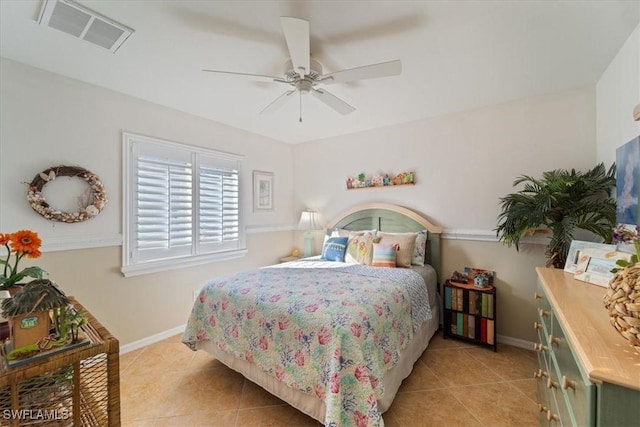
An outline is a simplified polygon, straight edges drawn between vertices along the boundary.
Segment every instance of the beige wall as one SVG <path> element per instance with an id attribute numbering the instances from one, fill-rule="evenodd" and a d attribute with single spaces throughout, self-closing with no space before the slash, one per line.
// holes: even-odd
<path id="1" fill-rule="evenodd" d="M 447 276 L 457 269 L 470 266 L 495 270 L 498 282 L 498 332 L 502 337 L 534 342 L 535 335 L 531 325 L 535 316 L 534 292 L 535 288 L 535 266 L 544 264 L 544 246 L 536 246 L 531 250 L 518 252 L 495 241 L 496 218 L 499 213 L 499 198 L 513 191 L 512 182 L 521 174 L 540 175 L 542 171 L 560 168 L 586 169 L 595 165 L 596 152 L 595 135 L 595 95 L 593 86 L 483 108 L 299 145 L 294 148 L 294 170 L 296 183 L 294 205 L 315 208 L 328 220 L 344 210 L 361 203 L 379 201 L 399 204 L 423 213 L 435 223 L 445 228 L 443 247 L 443 274 Z M 345 180 L 362 172 L 368 175 L 387 172 L 396 173 L 407 170 L 415 171 L 416 186 L 345 191 Z"/>
<path id="2" fill-rule="evenodd" d="M 0 232 L 29 227 L 39 232 L 46 241 L 69 247 L 121 238 L 121 131 L 127 131 L 246 155 L 245 180 L 250 183 L 252 169 L 275 171 L 275 212 L 256 214 L 250 211 L 251 195 L 246 194 L 249 255 L 242 259 L 125 279 L 120 273 L 120 246 L 47 252 L 38 261 L 67 292 L 78 297 L 125 345 L 182 325 L 190 309 L 192 294 L 209 278 L 272 263 L 295 247 L 302 247 L 301 233 L 288 231 L 304 207 L 318 210 L 326 220 L 361 202 L 380 201 L 397 203 L 427 214 L 433 222 L 445 227 L 443 246 L 443 270 L 446 275 L 468 264 L 497 271 L 499 336 L 532 342 L 535 336 L 530 325 L 535 313 L 532 296 L 535 286 L 535 266 L 545 263 L 541 244 L 518 252 L 495 241 L 493 229 L 499 209 L 498 198 L 514 190 L 511 182 L 520 174 L 538 175 L 541 171 L 556 168 L 590 168 L 598 161 L 612 162 L 611 147 L 638 128 L 619 124 L 613 101 L 627 87 L 638 88 L 637 72 L 623 72 L 627 63 L 640 68 L 637 58 L 640 35 L 637 29 L 598 84 L 598 140 L 596 144 L 596 99 L 594 87 L 581 88 L 339 137 L 292 146 L 6 60 L 0 61 Z M 96 219 L 80 224 L 51 224 L 33 213 L 25 202 L 23 182 L 30 181 L 37 172 L 55 164 L 77 164 L 98 173 L 109 190 L 109 205 Z M 397 172 L 412 169 L 418 184 L 412 187 L 345 192 L 344 180 L 359 173 Z M 614 83 L 620 72 L 631 86 Z"/>
<path id="3" fill-rule="evenodd" d="M 281 256 L 289 253 L 293 244 L 292 226 L 295 214 L 292 206 L 293 158 L 291 145 L 286 144 L 50 73 L 2 58 L 0 68 L 0 232 L 9 232 L 25 228 L 37 231 L 43 240 L 45 252 L 41 258 L 33 261 L 47 270 L 64 291 L 77 297 L 125 345 L 185 324 L 192 302 L 192 293 L 211 277 L 274 263 Z M 122 198 L 122 131 L 130 132 L 243 155 L 246 161 L 242 176 L 246 189 L 244 199 L 248 255 L 240 259 L 124 279 L 120 271 L 121 262 Z M 82 166 L 100 175 L 110 198 L 107 206 L 96 218 L 82 223 L 68 224 L 49 222 L 32 211 L 26 200 L 26 185 L 39 171 L 58 164 Z M 274 212 L 252 213 L 252 173 L 254 169 L 274 172 Z M 83 247 L 87 249 L 50 251 Z"/>
<path id="4" fill-rule="evenodd" d="M 616 149 L 640 134 L 640 122 L 634 121 L 632 112 L 635 106 L 640 104 L 640 24 L 630 36 L 601 77 L 596 85 L 597 107 L 597 153 L 598 161 L 615 162 Z"/>
<path id="5" fill-rule="evenodd" d="M 186 323 L 191 308 L 193 292 L 198 290 L 211 278 L 276 263 L 279 256 L 287 253 L 292 244 L 290 231 L 268 233 L 249 234 L 247 240 L 249 255 L 244 258 L 128 278 L 124 278 L 120 272 L 121 247 L 109 247 L 86 250 L 57 251 L 44 254 L 36 263 L 48 271 L 52 279 L 69 295 L 73 295 L 120 340 L 121 345 L 128 344 L 177 327 Z"/>

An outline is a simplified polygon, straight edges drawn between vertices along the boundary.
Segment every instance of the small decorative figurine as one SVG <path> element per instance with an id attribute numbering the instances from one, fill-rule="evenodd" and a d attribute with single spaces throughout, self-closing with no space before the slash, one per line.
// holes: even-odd
<path id="1" fill-rule="evenodd" d="M 478 273 L 474 275 L 474 286 L 480 288 L 484 288 L 488 287 L 489 283 L 489 278 L 486 274 Z"/>
<path id="2" fill-rule="evenodd" d="M 391 180 L 388 174 L 385 174 L 384 178 L 383 179 L 383 185 L 386 186 L 391 185 Z"/>
<path id="3" fill-rule="evenodd" d="M 413 172 L 406 172 L 405 175 L 404 179 L 404 183 L 408 184 L 412 184 L 413 182 Z"/>
<path id="4" fill-rule="evenodd" d="M 347 189 L 351 189 L 353 188 L 353 184 L 354 180 L 350 177 L 346 180 L 346 183 Z"/>

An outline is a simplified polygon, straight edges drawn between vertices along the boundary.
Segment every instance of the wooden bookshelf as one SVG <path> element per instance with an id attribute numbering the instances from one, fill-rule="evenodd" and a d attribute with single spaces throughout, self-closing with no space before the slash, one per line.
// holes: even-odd
<path id="1" fill-rule="evenodd" d="M 456 338 L 478 344 L 492 347 L 497 352 L 496 325 L 496 289 L 493 285 L 482 289 L 469 283 L 465 284 L 452 282 L 448 280 L 444 284 L 442 296 L 444 312 L 443 316 L 444 338 Z"/>

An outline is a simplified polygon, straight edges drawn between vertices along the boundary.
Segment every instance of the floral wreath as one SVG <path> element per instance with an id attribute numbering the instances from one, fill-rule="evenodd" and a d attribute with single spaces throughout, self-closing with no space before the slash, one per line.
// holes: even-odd
<path id="1" fill-rule="evenodd" d="M 97 175 L 81 167 L 67 166 L 56 166 L 45 170 L 36 175 L 29 185 L 27 199 L 34 210 L 45 218 L 49 220 L 68 223 L 81 222 L 92 218 L 99 214 L 107 203 L 107 196 L 103 184 Z M 80 211 L 71 213 L 58 211 L 52 208 L 42 195 L 42 190 L 45 185 L 60 176 L 77 177 L 84 180 L 89 184 L 90 194 L 84 194 L 79 197 Z"/>

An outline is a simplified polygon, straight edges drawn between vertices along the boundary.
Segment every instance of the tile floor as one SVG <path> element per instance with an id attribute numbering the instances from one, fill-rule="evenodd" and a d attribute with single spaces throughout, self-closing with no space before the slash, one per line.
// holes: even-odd
<path id="1" fill-rule="evenodd" d="M 321 424 L 263 390 L 202 351 L 193 352 L 180 342 L 181 335 L 120 356 L 120 366 L 122 426 L 126 427 L 197 426 L 233 427 L 258 426 L 286 427 L 321 426 Z M 536 408 L 536 384 L 532 375 L 537 366 L 535 352 L 500 344 L 496 354 L 490 349 L 451 339 L 443 339 L 439 333 L 432 340 L 428 348 L 416 364 L 412 373 L 403 383 L 391 407 L 383 416 L 387 427 L 447 426 L 539 426 Z"/>

